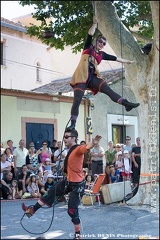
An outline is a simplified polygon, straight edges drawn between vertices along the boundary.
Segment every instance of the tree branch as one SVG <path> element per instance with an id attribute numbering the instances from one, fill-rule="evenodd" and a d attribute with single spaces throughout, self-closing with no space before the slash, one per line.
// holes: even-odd
<path id="1" fill-rule="evenodd" d="M 159 50 L 159 1 L 150 1 L 151 10 L 152 14 L 152 18 L 154 27 L 154 39 L 156 43 L 156 46 Z"/>
<path id="2" fill-rule="evenodd" d="M 144 43 L 145 44 L 150 43 L 148 42 L 153 42 L 153 39 L 143 36 L 134 31 L 130 30 L 130 31 L 135 38 L 140 41 Z"/>

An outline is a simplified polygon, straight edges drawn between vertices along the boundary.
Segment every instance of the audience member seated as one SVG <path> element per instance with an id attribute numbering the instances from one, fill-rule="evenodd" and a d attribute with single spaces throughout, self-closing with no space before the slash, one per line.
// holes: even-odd
<path id="1" fill-rule="evenodd" d="M 11 166 L 10 161 L 9 163 L 6 159 L 6 155 L 7 154 L 3 153 L 1 155 L 1 180 L 5 174 L 5 172 L 10 171 L 11 171 Z"/>
<path id="2" fill-rule="evenodd" d="M 30 172 L 29 174 L 28 169 L 26 165 L 24 164 L 21 169 L 22 169 L 20 173 L 18 175 L 18 188 L 20 192 L 22 190 L 23 195 L 26 191 L 27 193 L 27 189 L 26 188 L 28 184 L 30 177 Z"/>
<path id="3" fill-rule="evenodd" d="M 13 178 L 15 178 L 14 169 L 14 163 L 13 154 L 11 153 L 11 149 L 8 147 L 7 147 L 4 152 L 6 155 L 6 159 L 11 165 L 11 171 L 13 175 Z"/>
<path id="4" fill-rule="evenodd" d="M 19 191 L 18 188 L 18 184 L 17 180 L 12 180 L 11 185 L 12 195 L 11 196 L 13 200 L 16 199 L 21 199 L 22 195 L 22 190 Z"/>
<path id="5" fill-rule="evenodd" d="M 40 194 L 41 192 L 41 188 L 44 187 L 45 184 L 43 182 L 43 174 L 42 170 L 38 170 L 37 176 L 36 177 L 39 189 Z"/>
<path id="6" fill-rule="evenodd" d="M 120 173 L 122 170 L 123 165 L 122 156 L 122 152 L 120 151 L 118 152 L 117 153 L 117 159 L 115 163 L 115 169 L 117 170 L 118 169 Z"/>
<path id="7" fill-rule="evenodd" d="M 8 140 L 7 143 L 7 144 L 11 151 L 12 156 L 13 155 L 13 151 L 17 148 L 13 146 L 13 141 L 12 140 Z"/>
<path id="8" fill-rule="evenodd" d="M 42 169 L 43 167 L 44 171 L 46 170 L 50 173 L 48 174 L 52 174 L 52 172 L 51 167 L 54 166 L 55 168 L 56 164 L 55 163 L 51 163 L 51 159 L 50 158 L 46 158 L 43 164 L 42 165 Z"/>
<path id="9" fill-rule="evenodd" d="M 35 149 L 34 145 L 31 145 L 29 149 L 29 153 L 26 157 L 26 164 L 31 175 L 32 174 L 36 174 L 37 176 L 38 171 L 41 166 L 42 165 L 41 160 L 39 155 L 35 153 Z"/>
<path id="10" fill-rule="evenodd" d="M 0 154 L 3 154 L 5 150 L 5 148 L 3 148 L 3 144 L 1 141 L 0 149 L 1 148 L 0 152 L 1 150 Z"/>
<path id="11" fill-rule="evenodd" d="M 114 165 L 112 164 L 109 165 L 110 171 L 109 177 L 110 179 L 110 183 L 112 183 L 121 182 L 122 180 L 120 176 L 120 172 L 117 170 L 116 170 Z"/>
<path id="12" fill-rule="evenodd" d="M 47 176 L 47 180 L 44 186 L 44 187 L 41 188 L 41 192 L 43 196 L 54 184 L 54 176 L 52 174 L 48 174 Z"/>
<path id="13" fill-rule="evenodd" d="M 11 185 L 13 178 L 13 174 L 9 171 L 7 171 L 4 177 L 3 178 L 2 180 L 1 178 L 2 190 L 2 198 L 5 199 L 12 199 L 12 192 Z"/>
<path id="14" fill-rule="evenodd" d="M 131 170 L 132 168 L 131 161 L 129 157 L 129 152 L 128 150 L 124 150 L 124 157 L 122 158 L 123 164 L 123 168 L 121 174 L 123 178 L 123 181 L 130 180 L 131 180 L 131 176 L 132 170 Z"/>
<path id="15" fill-rule="evenodd" d="M 93 179 L 94 177 L 94 183 L 95 183 L 99 175 L 98 174 L 94 174 Z"/>
<path id="16" fill-rule="evenodd" d="M 94 180 L 93 176 L 88 174 L 85 178 L 86 182 L 85 189 L 89 189 L 88 190 L 92 189 L 92 188 L 94 184 Z"/>
<path id="17" fill-rule="evenodd" d="M 27 190 L 31 195 L 33 198 L 37 198 L 41 197 L 41 193 L 40 195 L 39 190 L 38 184 L 36 179 L 36 175 L 35 174 L 31 174 L 30 177 L 27 188 Z"/>
<path id="18" fill-rule="evenodd" d="M 43 173 L 43 177 L 42 182 L 44 185 L 47 181 L 47 177 L 49 173 L 48 169 L 47 171 L 46 169 Z"/>

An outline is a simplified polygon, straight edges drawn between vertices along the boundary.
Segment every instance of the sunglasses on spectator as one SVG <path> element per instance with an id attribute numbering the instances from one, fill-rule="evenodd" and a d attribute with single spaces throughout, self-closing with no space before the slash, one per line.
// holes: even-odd
<path id="1" fill-rule="evenodd" d="M 74 136 L 65 135 L 64 138 L 67 139 L 70 137 L 76 137 Z"/>
<path id="2" fill-rule="evenodd" d="M 125 140 L 129 140 L 131 139 L 127 139 Z"/>
<path id="3" fill-rule="evenodd" d="M 122 148 L 120 146 L 116 146 L 116 148 Z"/>
<path id="4" fill-rule="evenodd" d="M 108 168 L 113 168 L 115 166 L 111 166 Z"/>
<path id="5" fill-rule="evenodd" d="M 43 143 L 42 145 L 47 145 L 47 143 Z"/>
<path id="6" fill-rule="evenodd" d="M 105 42 L 100 39 L 101 40 L 98 40 L 99 43 L 103 43 L 104 47 L 106 44 L 106 42 Z"/>

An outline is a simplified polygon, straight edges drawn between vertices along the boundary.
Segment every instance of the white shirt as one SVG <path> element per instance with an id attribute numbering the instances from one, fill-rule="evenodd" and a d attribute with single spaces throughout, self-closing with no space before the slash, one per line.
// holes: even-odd
<path id="1" fill-rule="evenodd" d="M 20 148 L 18 147 L 14 150 L 13 155 L 14 156 L 16 157 L 16 162 L 15 160 L 16 164 L 16 167 L 22 167 L 22 165 L 26 164 L 26 157 L 28 153 L 28 150 L 25 148 L 23 148 L 23 150 Z"/>
<path id="2" fill-rule="evenodd" d="M 67 154 L 67 150 L 66 149 L 63 149 L 63 152 L 61 153 L 61 150 L 57 149 L 54 153 L 54 156 L 59 158 L 58 159 L 63 161 L 65 158 Z M 56 161 L 56 167 L 59 165 L 59 161 Z M 62 155 L 65 155 L 65 157 L 62 157 Z M 62 166 L 62 163 L 61 163 Z M 61 153 L 61 154 L 60 154 Z M 59 156 L 59 157 L 58 156 Z"/>
<path id="3" fill-rule="evenodd" d="M 12 165 L 7 161 L 3 162 L 5 163 L 1 162 L 1 169 L 3 169 Z M 1 180 L 3 177 L 3 172 L 1 172 Z"/>
<path id="4" fill-rule="evenodd" d="M 127 171 L 131 173 L 132 173 L 131 169 L 130 168 L 129 159 L 128 158 L 124 158 L 124 161 L 125 171 Z"/>

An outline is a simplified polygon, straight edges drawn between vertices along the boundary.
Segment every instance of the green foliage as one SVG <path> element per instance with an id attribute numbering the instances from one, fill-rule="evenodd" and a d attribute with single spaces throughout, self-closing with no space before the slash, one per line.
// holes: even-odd
<path id="1" fill-rule="evenodd" d="M 93 1 L 20 1 L 21 6 L 30 5 L 34 5 L 35 12 L 33 15 L 34 18 L 41 21 L 41 26 L 31 26 L 27 28 L 28 34 L 37 36 L 42 42 L 52 47 L 63 50 L 65 45 L 69 45 L 72 46 L 73 52 L 77 52 L 83 48 L 84 41 L 86 38 L 88 30 L 92 23 L 94 11 L 92 3 Z M 141 23 L 141 26 L 138 32 L 142 35 L 152 38 L 153 34 L 153 26 L 151 16 L 151 11 L 149 1 L 115 1 L 114 4 L 116 8 L 118 14 L 127 28 L 132 27 Z M 54 32 L 54 37 L 49 39 L 45 39 L 42 37 L 42 33 L 45 29 Z M 47 23 L 46 19 L 51 19 L 49 23 Z"/>

